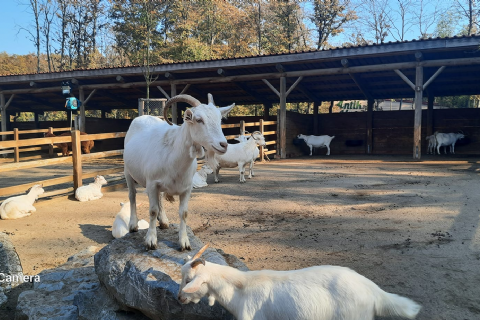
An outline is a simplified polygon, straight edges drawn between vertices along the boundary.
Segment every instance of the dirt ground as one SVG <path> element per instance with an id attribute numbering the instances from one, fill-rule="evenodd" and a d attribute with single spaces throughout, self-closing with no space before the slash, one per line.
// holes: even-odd
<path id="1" fill-rule="evenodd" d="M 209 187 L 193 190 L 187 223 L 203 241 L 239 257 L 252 269 L 296 269 L 320 264 L 347 266 L 371 279 L 387 291 L 409 297 L 424 306 L 418 319 L 453 320 L 480 319 L 480 233 L 479 229 L 480 201 L 478 195 L 479 186 L 480 158 L 425 157 L 423 162 L 412 162 L 410 156 L 356 156 L 330 157 L 320 156 L 270 162 L 256 165 L 256 176 L 244 184 L 238 183 L 238 171 L 234 169 L 221 170 L 221 183 L 213 184 L 213 175 L 208 178 Z M 30 217 L 11 221 L 0 220 L 0 230 L 9 233 L 21 259 L 25 274 L 32 275 L 65 262 L 68 257 L 90 245 L 106 245 L 112 240 L 111 227 L 120 202 L 127 200 L 127 189 L 108 193 L 100 200 L 84 203 L 63 198 L 38 203 L 36 213 Z M 178 223 L 178 201 L 166 207 L 170 223 Z M 138 193 L 139 202 L 149 203 L 146 194 Z M 144 206 L 139 215 L 146 220 L 148 213 Z"/>

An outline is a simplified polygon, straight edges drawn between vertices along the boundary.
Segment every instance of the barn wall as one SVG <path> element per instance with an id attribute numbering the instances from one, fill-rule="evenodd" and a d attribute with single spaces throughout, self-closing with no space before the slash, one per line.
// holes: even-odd
<path id="1" fill-rule="evenodd" d="M 373 112 L 372 130 L 373 134 L 372 154 L 413 154 L 413 142 L 414 110 L 401 110 L 403 111 Z M 352 112 L 350 113 L 318 114 L 319 135 L 336 135 L 331 144 L 331 154 L 365 154 L 367 112 Z M 457 132 L 461 129 L 467 137 L 457 142 L 455 150 L 456 154 L 480 154 L 480 109 L 433 109 L 433 131 L 446 132 Z M 291 112 L 287 112 L 287 154 L 298 155 L 308 154 L 308 149 L 304 144 L 300 146 L 294 146 L 292 142 L 294 137 L 299 133 L 308 134 L 313 134 L 313 115 L 301 115 Z M 427 124 L 427 110 L 423 110 L 422 117 L 422 153 L 426 154 L 428 144 L 426 140 Z M 326 154 L 325 148 L 315 150 L 315 154 Z M 290 121 L 292 125 L 288 128 Z"/>

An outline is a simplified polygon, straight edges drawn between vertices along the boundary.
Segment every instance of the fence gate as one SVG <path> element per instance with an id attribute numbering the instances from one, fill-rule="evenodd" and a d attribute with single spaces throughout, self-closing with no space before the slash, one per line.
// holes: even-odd
<path id="1" fill-rule="evenodd" d="M 151 99 L 139 98 L 138 101 L 138 108 L 139 116 L 144 115 L 150 115 L 160 117 L 163 119 L 163 111 L 165 104 L 167 100 L 163 98 L 159 99 Z"/>

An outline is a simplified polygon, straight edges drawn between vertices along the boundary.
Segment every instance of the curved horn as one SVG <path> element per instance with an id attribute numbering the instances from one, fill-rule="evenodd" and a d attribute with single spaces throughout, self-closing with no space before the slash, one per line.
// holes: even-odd
<path id="1" fill-rule="evenodd" d="M 201 248 L 198 252 L 192 259 L 192 260 L 196 260 L 196 259 L 200 258 L 203 253 L 209 246 L 209 244 L 207 244 Z"/>
<path id="2" fill-rule="evenodd" d="M 211 104 L 215 106 L 214 99 L 213 101 L 213 97 L 209 92 L 208 94 L 208 104 Z"/>
<path id="3" fill-rule="evenodd" d="M 176 96 L 175 96 L 168 100 L 166 103 L 163 111 L 164 115 L 164 119 L 168 124 L 172 125 L 172 123 L 168 118 L 167 113 L 168 109 L 173 103 L 180 102 L 184 102 L 189 104 L 193 107 L 198 107 L 196 106 L 201 105 L 201 102 L 189 95 L 181 94 Z"/>
<path id="4" fill-rule="evenodd" d="M 205 260 L 202 258 L 198 258 L 191 263 L 191 267 L 192 269 L 201 264 L 205 265 Z"/>

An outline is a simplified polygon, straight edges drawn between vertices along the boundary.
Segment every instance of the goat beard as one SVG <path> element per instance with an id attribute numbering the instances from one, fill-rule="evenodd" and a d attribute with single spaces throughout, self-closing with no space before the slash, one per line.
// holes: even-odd
<path id="1" fill-rule="evenodd" d="M 211 150 L 207 150 L 206 153 L 206 158 L 208 166 L 214 171 L 216 170 L 219 165 L 218 161 L 215 158 L 215 152 Z"/>

